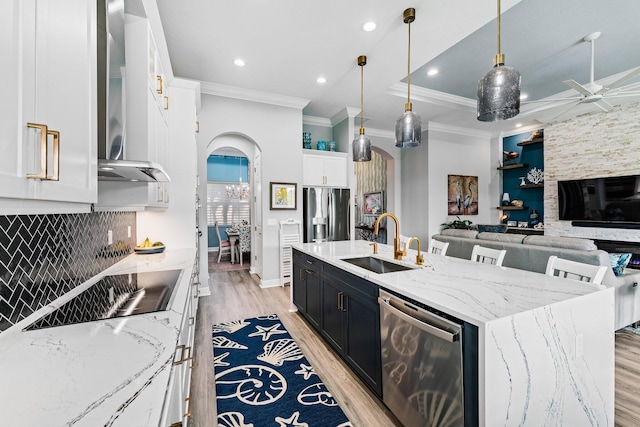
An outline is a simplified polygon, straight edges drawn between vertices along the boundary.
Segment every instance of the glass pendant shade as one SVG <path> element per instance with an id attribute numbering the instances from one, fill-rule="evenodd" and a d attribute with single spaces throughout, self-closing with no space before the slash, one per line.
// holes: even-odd
<path id="1" fill-rule="evenodd" d="M 514 117 L 520 113 L 520 87 L 521 75 L 517 69 L 500 64 L 496 64 L 483 78 L 479 80 L 477 94 L 478 98 L 477 105 L 477 118 L 479 121 L 492 122 L 498 120 L 505 120 Z"/>
<path id="2" fill-rule="evenodd" d="M 403 22 L 408 24 L 408 45 L 407 68 L 407 101 L 404 114 L 397 119 L 395 127 L 395 137 L 396 147 L 402 148 L 419 146 L 421 143 L 421 118 L 412 111 L 412 107 L 410 94 L 411 80 L 410 62 L 411 42 L 411 24 L 415 19 L 415 8 L 407 8 L 403 14 Z"/>
<path id="3" fill-rule="evenodd" d="M 363 70 L 366 63 L 366 56 L 362 55 L 357 58 L 357 62 L 360 67 L 361 75 L 360 84 L 361 82 L 360 93 L 360 124 L 359 135 L 352 141 L 352 146 L 353 162 L 362 162 L 371 161 L 371 140 L 365 135 L 365 131 L 363 126 L 364 118 L 364 98 L 363 75 Z"/>
<path id="4" fill-rule="evenodd" d="M 408 108 L 401 117 L 396 120 L 395 133 L 396 146 L 401 148 L 419 146 L 421 143 L 421 118 Z"/>
<path id="5" fill-rule="evenodd" d="M 505 56 L 501 52 L 501 1 L 497 0 L 497 27 L 498 53 L 494 56 L 493 63 L 494 67 L 479 80 L 477 92 L 477 118 L 479 121 L 490 122 L 509 119 L 519 114 L 520 104 L 520 84 L 521 76 L 518 70 L 514 68 L 505 66 Z"/>
<path id="6" fill-rule="evenodd" d="M 353 157 L 353 162 L 360 162 L 371 161 L 371 142 L 369 138 L 364 134 L 364 129 L 360 128 L 360 133 L 353 141 L 352 145 Z"/>

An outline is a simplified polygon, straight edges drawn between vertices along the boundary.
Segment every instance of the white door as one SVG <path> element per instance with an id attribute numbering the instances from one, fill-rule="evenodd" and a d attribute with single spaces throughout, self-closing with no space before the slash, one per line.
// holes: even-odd
<path id="1" fill-rule="evenodd" d="M 253 225 L 254 223 L 252 242 L 254 242 L 252 250 L 253 250 L 253 267 L 254 273 L 262 278 L 263 254 L 262 216 L 262 190 L 261 167 L 261 154 L 259 153 L 254 157 L 253 178 L 253 198 L 254 202 L 253 217 Z"/>

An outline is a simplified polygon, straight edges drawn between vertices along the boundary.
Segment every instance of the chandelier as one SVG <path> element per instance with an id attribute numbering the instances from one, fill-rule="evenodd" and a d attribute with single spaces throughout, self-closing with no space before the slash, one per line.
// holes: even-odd
<path id="1" fill-rule="evenodd" d="M 250 188 L 248 183 L 243 184 L 242 177 L 242 159 L 243 158 L 239 157 L 239 185 L 227 185 L 226 188 L 227 197 L 230 199 L 248 200 L 250 197 Z"/>
<path id="2" fill-rule="evenodd" d="M 240 179 L 239 185 L 228 185 L 226 188 L 227 197 L 231 199 L 236 199 L 245 200 L 250 198 L 250 189 L 248 184 L 243 184 Z"/>

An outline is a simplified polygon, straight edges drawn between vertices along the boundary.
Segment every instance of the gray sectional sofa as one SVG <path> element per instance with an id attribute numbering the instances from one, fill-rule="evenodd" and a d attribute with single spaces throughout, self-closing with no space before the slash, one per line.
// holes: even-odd
<path id="1" fill-rule="evenodd" d="M 507 234 L 503 233 L 483 232 L 479 233 L 475 230 L 446 229 L 432 237 L 437 240 L 450 243 L 446 256 L 470 259 L 473 246 L 477 244 L 490 248 L 507 250 L 503 266 L 521 269 L 545 274 L 548 258 L 553 255 L 575 261 L 589 264 L 610 266 L 609 254 L 603 250 L 599 250 L 592 240 L 579 238 L 535 235 Z M 615 309 L 616 314 L 615 329 L 620 329 L 633 323 L 640 321 L 640 292 L 637 287 L 640 282 L 640 271 L 631 269 L 625 269 L 624 274 L 616 277 L 610 267 L 603 280 L 603 285 L 616 288 Z"/>

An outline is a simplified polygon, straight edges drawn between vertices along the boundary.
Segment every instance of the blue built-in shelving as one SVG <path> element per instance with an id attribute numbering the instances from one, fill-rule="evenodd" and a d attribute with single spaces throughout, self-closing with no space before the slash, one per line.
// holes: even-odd
<path id="1" fill-rule="evenodd" d="M 544 221 L 544 193 L 543 182 L 537 185 L 533 184 L 526 178 L 529 171 L 533 168 L 544 170 L 543 139 L 542 129 L 537 131 L 524 133 L 503 138 L 503 150 L 518 153 L 518 157 L 504 162 L 500 169 L 502 173 L 503 185 L 503 192 L 509 193 L 511 200 L 523 200 L 525 208 L 519 211 L 512 207 L 503 211 L 509 214 L 509 221 L 528 222 L 531 211 L 534 209 L 538 212 L 540 221 Z M 526 186 L 521 186 L 521 177 L 525 177 Z"/>

